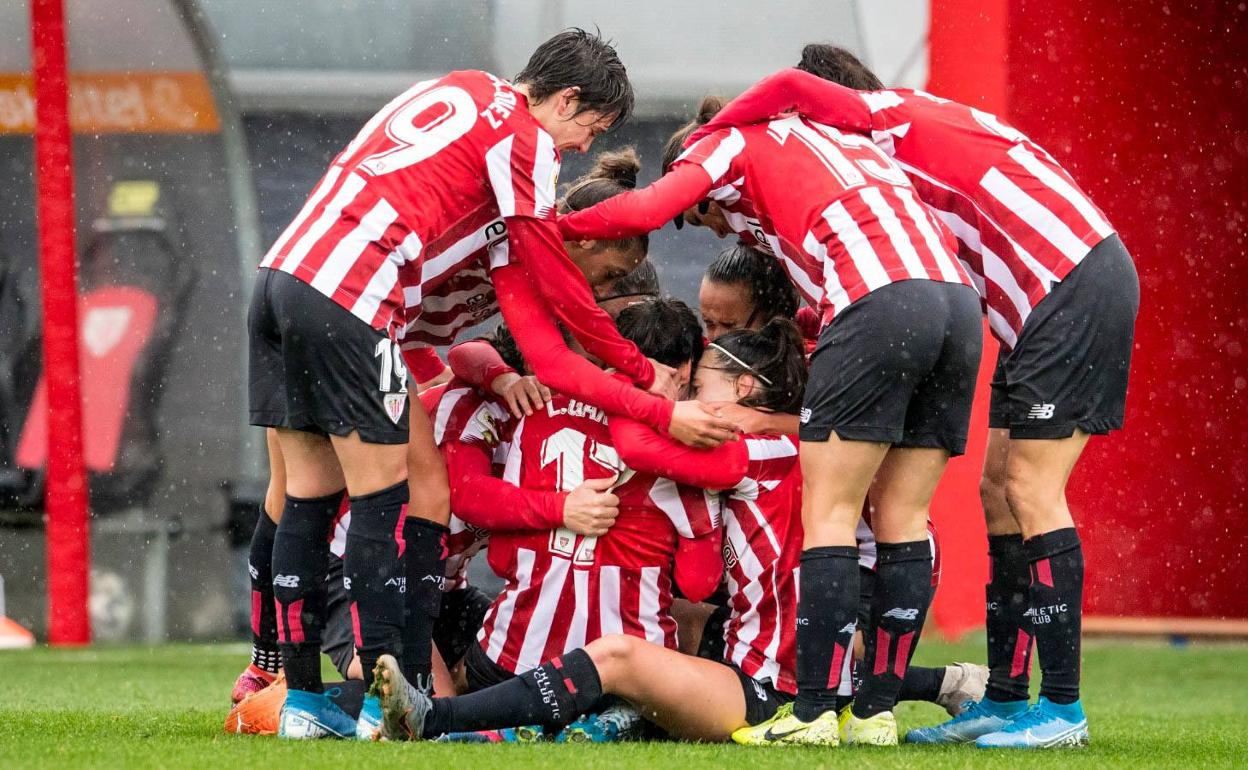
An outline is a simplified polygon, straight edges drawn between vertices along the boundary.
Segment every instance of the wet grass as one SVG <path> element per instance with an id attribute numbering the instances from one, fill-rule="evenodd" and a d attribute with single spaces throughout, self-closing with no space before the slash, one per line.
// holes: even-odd
<path id="1" fill-rule="evenodd" d="M 1173 645 L 1092 640 L 1085 647 L 1085 699 L 1094 743 L 1087 750 L 1022 754 L 978 751 L 972 748 L 903 747 L 896 749 L 774 750 L 662 743 L 607 746 L 547 745 L 475 746 L 422 744 L 392 745 L 321 741 L 312 745 L 225 735 L 221 731 L 230 685 L 245 660 L 245 648 L 235 645 L 0 652 L 0 768 L 156 767 L 347 769 L 359 767 L 438 768 L 505 767 L 509 770 L 558 766 L 589 770 L 601 767 L 783 767 L 942 768 L 969 767 L 1248 767 L 1248 645 Z M 960 645 L 925 643 L 917 655 L 929 664 L 982 657 L 982 640 Z M 903 729 L 939 720 L 944 712 L 926 704 L 904 704 L 898 712 Z"/>

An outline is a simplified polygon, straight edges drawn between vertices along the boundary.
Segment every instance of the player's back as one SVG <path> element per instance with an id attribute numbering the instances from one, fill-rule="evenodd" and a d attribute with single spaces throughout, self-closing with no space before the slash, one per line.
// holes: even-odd
<path id="1" fill-rule="evenodd" d="M 795 693 L 795 633 L 797 598 L 797 577 L 803 538 L 801 522 L 801 476 L 796 437 L 747 436 L 741 439 L 747 443 L 749 462 L 746 476 L 727 495 L 724 513 L 724 555 L 731 615 L 725 626 L 725 657 L 753 678 L 770 679 L 779 690 Z"/>
<path id="2" fill-rule="evenodd" d="M 510 670 L 523 670 L 608 633 L 625 633 L 674 648 L 677 628 L 669 613 L 672 596 L 672 565 L 679 536 L 705 533 L 707 522 L 719 523 L 717 498 L 626 469 L 614 448 L 604 411 L 578 400 L 556 393 L 544 408 L 520 421 L 514 432 L 503 479 L 530 490 L 570 492 L 587 479 L 615 478 L 620 504 L 619 518 L 604 537 L 581 536 L 569 529 L 492 533 L 489 549 L 489 564 L 507 583 L 488 614 L 480 638 L 488 657 Z"/>
<path id="3" fill-rule="evenodd" d="M 739 207 L 751 206 L 774 253 L 778 249 L 803 275 L 794 275 L 796 286 L 823 309 L 826 320 L 864 295 L 891 282 L 915 278 L 961 283 L 970 283 L 953 258 L 953 236 L 921 206 L 905 173 L 867 139 L 793 115 L 765 123 L 723 130 L 703 140 L 731 141 L 722 134 L 735 132 L 739 149 L 722 178 L 741 179 Z"/>
<path id="4" fill-rule="evenodd" d="M 1114 232 L 1105 217 L 1069 174 L 1043 147 L 990 113 L 920 91 L 897 89 L 859 94 L 869 107 L 875 142 L 893 156 L 912 179 L 920 196 L 959 239 L 959 255 L 977 278 L 978 288 L 988 301 L 993 330 L 1011 346 L 1031 308 L 1099 242 Z"/>
<path id="5" fill-rule="evenodd" d="M 560 160 L 552 139 L 529 113 L 523 96 L 506 81 L 481 71 L 459 71 L 414 85 L 375 114 L 333 162 L 299 214 L 270 250 L 261 266 L 282 270 L 304 280 L 378 329 L 403 319 L 394 317 L 396 309 L 419 306 L 421 295 L 431 293 L 471 260 L 482 260 L 488 246 L 505 238 L 505 228 L 498 218 L 515 215 L 550 216 Z M 530 170 L 514 175 L 512 167 Z"/>

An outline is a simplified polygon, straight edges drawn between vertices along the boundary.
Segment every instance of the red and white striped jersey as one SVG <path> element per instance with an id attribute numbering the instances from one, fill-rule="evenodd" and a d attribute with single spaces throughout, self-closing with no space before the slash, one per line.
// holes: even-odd
<path id="1" fill-rule="evenodd" d="M 401 343 L 410 331 L 417 344 L 449 341 L 455 331 L 494 303 L 484 290 L 489 271 L 508 263 L 505 217 L 518 216 L 553 219 L 560 157 L 551 137 L 529 113 L 524 96 L 504 80 L 481 71 L 460 71 L 416 84 L 377 113 L 336 158 L 295 219 L 272 246 L 260 266 L 285 271 L 311 285 L 378 330 L 388 328 Z M 467 271 L 453 291 L 442 291 L 445 282 Z M 432 294 L 442 298 L 426 310 L 423 300 Z"/>
<path id="2" fill-rule="evenodd" d="M 1115 232 L 1107 219 L 1056 160 L 1028 137 L 989 113 L 916 90 L 855 91 L 797 70 L 785 70 L 754 85 L 704 127 L 708 132 L 737 124 L 764 120 L 792 108 L 811 119 L 870 136 L 909 176 L 920 198 L 956 236 L 959 257 L 982 298 L 991 329 L 1001 342 L 1012 348 L 1030 311 L 1102 240 Z"/>
<path id="3" fill-rule="evenodd" d="M 748 473 L 726 496 L 723 550 L 731 615 L 725 626 L 725 659 L 759 681 L 769 680 L 778 690 L 795 694 L 795 639 L 798 593 L 798 573 L 803 536 L 801 521 L 801 477 L 796 437 L 745 436 L 749 456 Z"/>
<path id="4" fill-rule="evenodd" d="M 515 422 L 507 408 L 478 389 L 459 380 L 454 380 L 423 393 L 419 396 L 432 417 L 435 442 L 440 448 L 452 441 L 475 448 L 490 456 L 494 475 L 501 477 Z M 468 586 L 467 571 L 470 560 L 488 544 L 490 532 L 466 522 L 452 511 L 448 527 L 445 591 Z"/>
<path id="5" fill-rule="evenodd" d="M 819 308 L 825 324 L 854 301 L 885 285 L 910 278 L 971 284 L 955 257 L 954 237 L 919 201 L 905 174 L 867 139 L 793 115 L 764 124 L 719 130 L 694 144 L 672 166 L 673 171 L 686 164 L 698 165 L 711 179 L 710 197 L 722 206 L 733 229 L 780 259 L 796 286 L 812 306 Z"/>
<path id="6" fill-rule="evenodd" d="M 570 491 L 587 479 L 619 477 L 613 491 L 620 499 L 620 516 L 607 534 L 597 538 L 579 536 L 569 529 L 492 533 L 488 554 L 490 565 L 505 581 L 505 586 L 489 610 L 477 639 L 489 658 L 508 670 L 522 672 L 607 634 L 625 633 L 674 649 L 677 644 L 677 627 L 670 614 L 674 564 L 679 538 L 717 535 L 720 522 L 719 497 L 697 490 L 680 492 L 673 483 L 624 468 L 612 444 L 604 411 L 557 393 L 545 409 L 523 419 L 515 429 L 503 478 L 526 489 Z"/>

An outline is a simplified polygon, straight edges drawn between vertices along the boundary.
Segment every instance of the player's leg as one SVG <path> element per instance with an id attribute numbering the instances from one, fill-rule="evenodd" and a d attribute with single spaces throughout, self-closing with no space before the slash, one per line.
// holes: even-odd
<path id="1" fill-rule="evenodd" d="M 946 722 L 909 731 L 905 740 L 914 743 L 965 743 L 1001 729 L 1027 709 L 1029 694 L 1029 677 L 1033 632 L 1028 613 L 1030 574 L 1021 532 L 1006 499 L 1006 468 L 1010 447 L 1008 426 L 1010 421 L 1004 361 L 1000 358 L 992 383 L 989 411 L 989 433 L 980 488 L 980 495 L 986 518 L 989 546 L 990 572 L 985 591 L 988 679 L 983 698 Z"/>
<path id="2" fill-rule="evenodd" d="M 405 543 L 404 562 L 407 589 L 404 595 L 403 665 L 406 677 L 412 681 L 423 680 L 428 684 L 432 671 L 432 638 L 444 599 L 443 586 L 445 578 L 446 541 L 449 534 L 449 481 L 444 461 L 434 439 L 432 422 L 424 409 L 415 404 L 409 415 L 409 435 L 407 462 L 410 500 L 403 526 L 403 535 Z"/>
<path id="3" fill-rule="evenodd" d="M 280 672 L 281 664 L 272 581 L 272 551 L 285 494 L 285 471 L 275 430 L 271 428 L 265 430 L 270 470 L 270 478 L 264 502 L 261 504 L 249 549 L 248 564 L 251 592 L 251 628 L 253 637 L 251 662 L 235 682 L 232 693 L 232 702 L 237 703 L 249 694 L 266 688 Z"/>
<path id="4" fill-rule="evenodd" d="M 432 738 L 446 733 L 488 730 L 533 724 L 559 729 L 596 704 L 604 694 L 614 694 L 631 702 L 648 718 L 681 738 L 724 741 L 734 729 L 746 724 L 746 701 L 739 676 L 728 666 L 663 648 L 632 637 L 614 634 L 485 690 L 459 697 L 428 700 L 404 681 L 389 657 L 383 658 L 377 672 L 386 712 L 386 738 Z"/>
<path id="5" fill-rule="evenodd" d="M 861 681 L 850 710 L 842 718 L 842 739 L 852 738 L 856 742 L 896 744 L 896 726 L 891 712 L 897 701 L 922 630 L 931 596 L 932 556 L 926 526 L 930 501 L 950 453 L 942 448 L 892 448 L 880 467 L 870 492 L 874 507 L 872 522 L 877 541 L 876 583 L 867 627 L 864 631 L 865 648 Z"/>

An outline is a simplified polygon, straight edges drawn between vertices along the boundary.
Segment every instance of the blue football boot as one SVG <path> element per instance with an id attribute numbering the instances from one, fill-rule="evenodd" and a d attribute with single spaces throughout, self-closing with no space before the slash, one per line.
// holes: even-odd
<path id="1" fill-rule="evenodd" d="M 1015 718 L 1027 712 L 1028 702 L 1022 701 L 996 702 L 985 698 L 979 701 L 966 705 L 959 715 L 941 724 L 910 730 L 906 735 L 905 741 L 909 743 L 926 744 L 954 744 L 972 742 L 982 736 L 1002 730 Z"/>
<path id="2" fill-rule="evenodd" d="M 1037 749 L 1050 748 L 1076 748 L 1089 745 L 1089 734 L 1087 720 L 1079 700 L 1067 705 L 1056 704 L 1041 696 L 1037 703 L 1023 715 L 1015 719 L 998 731 L 983 735 L 976 740 L 976 747 L 983 748 Z"/>

